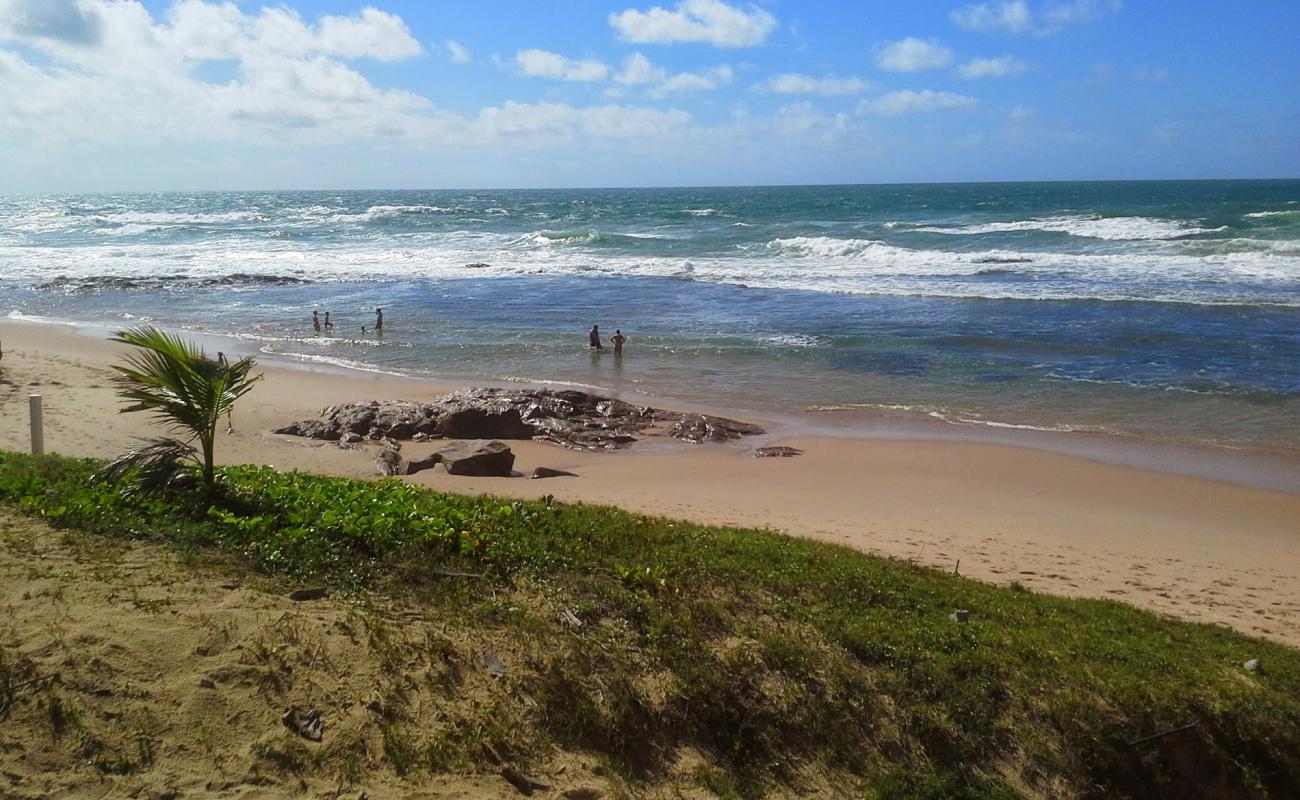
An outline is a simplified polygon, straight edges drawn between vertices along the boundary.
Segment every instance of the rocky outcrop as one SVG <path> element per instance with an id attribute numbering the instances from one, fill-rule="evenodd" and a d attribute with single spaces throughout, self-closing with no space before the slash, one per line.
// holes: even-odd
<path id="1" fill-rule="evenodd" d="M 578 391 L 477 389 L 447 394 L 428 403 L 401 401 L 378 401 L 327 407 L 317 419 L 299 421 L 273 430 L 277 433 L 336 441 L 350 434 L 371 439 L 532 439 L 550 441 L 572 449 L 595 450 L 623 448 L 644 437 L 667 436 L 693 443 L 728 441 L 764 432 L 759 426 L 714 416 L 662 410 Z"/>
<path id="2" fill-rule="evenodd" d="M 448 473 L 453 475 L 510 477 L 513 473 L 514 455 L 508 446 L 501 441 L 491 440 L 470 440 L 452 443 L 441 448 L 434 454 L 434 458 L 443 463 Z"/>

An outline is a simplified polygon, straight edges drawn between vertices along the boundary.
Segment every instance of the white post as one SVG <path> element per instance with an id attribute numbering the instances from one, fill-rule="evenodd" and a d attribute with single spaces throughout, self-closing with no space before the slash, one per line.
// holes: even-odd
<path id="1" fill-rule="evenodd" d="M 31 425 L 31 449 L 33 454 L 40 455 L 44 453 L 43 432 L 42 398 L 41 394 L 30 394 L 29 398 Z"/>

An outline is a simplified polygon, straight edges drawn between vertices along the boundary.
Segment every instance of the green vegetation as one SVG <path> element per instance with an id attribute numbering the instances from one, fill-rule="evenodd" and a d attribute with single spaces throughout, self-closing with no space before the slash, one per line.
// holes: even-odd
<path id="1" fill-rule="evenodd" d="M 372 483 L 245 467 L 218 470 L 216 495 L 172 491 L 131 498 L 112 485 L 89 483 L 97 462 L 0 453 L 0 500 L 63 526 L 97 534 L 165 540 L 197 553 L 232 553 L 284 583 L 325 583 L 359 597 L 403 597 L 456 630 L 499 632 L 517 645 L 507 692 L 487 702 L 455 703 L 470 665 L 447 640 L 431 639 L 419 645 L 429 677 L 421 684 L 396 679 L 410 653 L 398 646 L 396 632 L 374 621 L 358 621 L 356 632 L 396 677 L 371 706 L 382 733 L 384 764 L 398 774 L 477 768 L 485 747 L 525 765 L 543 765 L 560 751 L 585 752 L 636 790 L 680 769 L 684 752 L 698 756 L 690 781 L 725 797 L 759 797 L 774 791 L 819 795 L 830 785 L 849 795 L 886 798 L 1169 797 L 1191 798 L 1292 797 L 1300 781 L 1300 652 L 1215 627 L 1172 621 L 1115 602 L 1063 599 L 981 583 L 896 561 L 765 531 L 707 527 L 582 505 L 435 494 L 391 479 Z M 438 725 L 415 725 L 411 696 L 421 691 L 440 699 Z M 309 751 L 264 749 L 267 760 L 297 768 Z M 1146 741 L 1137 740 L 1189 724 L 1195 728 Z M 1258 657 L 1266 670 L 1248 673 L 1241 665 Z M 971 613 L 964 623 L 950 617 L 958 607 Z"/>
<path id="2" fill-rule="evenodd" d="M 125 454 L 107 467 L 102 477 L 114 480 L 131 473 L 139 490 L 151 490 L 170 486 L 185 473 L 185 461 L 198 469 L 203 483 L 210 491 L 215 485 L 214 452 L 216 429 L 221 418 L 230 414 L 236 401 L 253 388 L 261 376 L 250 376 L 255 360 L 249 356 L 229 364 L 224 358 L 212 359 L 200 348 L 175 335 L 145 326 L 117 333 L 111 340 L 138 347 L 140 351 L 127 356 L 125 365 L 114 366 L 120 396 L 129 403 L 124 412 L 147 411 L 200 445 L 197 450 L 187 442 L 169 438 L 153 439 Z"/>

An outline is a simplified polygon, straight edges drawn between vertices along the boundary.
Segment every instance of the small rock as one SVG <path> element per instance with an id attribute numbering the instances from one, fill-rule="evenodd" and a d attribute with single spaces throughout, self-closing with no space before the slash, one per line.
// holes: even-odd
<path id="1" fill-rule="evenodd" d="M 328 596 L 330 590 L 326 587 L 316 587 L 312 588 L 295 590 L 288 594 L 288 599 L 296 601 L 305 601 L 322 599 Z"/>
<path id="2" fill-rule="evenodd" d="M 501 775 L 527 797 L 537 790 L 547 790 L 552 787 L 547 782 L 521 772 L 512 765 L 506 765 L 501 768 Z"/>
<path id="3" fill-rule="evenodd" d="M 755 448 L 752 452 L 753 457 L 757 458 L 778 457 L 790 457 L 802 455 L 803 451 L 799 449 L 785 446 L 774 446 L 770 447 L 761 447 Z"/>
<path id="4" fill-rule="evenodd" d="M 198 682 L 198 687 L 206 689 L 215 689 L 216 687 L 215 682 L 211 678 L 203 677 Z"/>
<path id="5" fill-rule="evenodd" d="M 290 707 L 281 717 L 283 723 L 292 730 L 307 739 L 320 742 L 323 738 L 323 724 L 320 711 L 314 709 L 305 713 L 301 712 L 295 707 Z"/>
<path id="6" fill-rule="evenodd" d="M 240 588 L 240 584 L 236 582 L 228 582 L 220 584 L 220 588 L 227 590 L 236 590 Z"/>
<path id="7" fill-rule="evenodd" d="M 955 622 L 963 623 L 968 621 L 970 612 L 965 609 L 957 609 L 948 617 Z"/>
<path id="8" fill-rule="evenodd" d="M 505 665 L 493 651 L 485 650 L 482 655 L 484 663 L 490 675 L 497 677 L 501 677 L 505 675 L 507 671 Z"/>
<path id="9" fill-rule="evenodd" d="M 1263 674 L 1264 670 L 1260 660 L 1256 658 L 1257 659 L 1250 659 L 1243 664 L 1243 668 L 1248 671 L 1259 674 Z"/>
<path id="10" fill-rule="evenodd" d="M 406 470 L 407 466 L 397 450 L 389 448 L 385 448 L 375 460 L 376 468 L 381 475 L 392 476 L 407 474 Z"/>
<path id="11" fill-rule="evenodd" d="M 573 788 L 562 792 L 562 796 L 568 800 L 598 800 L 602 797 L 602 793 L 598 788 L 587 786 Z"/>
<path id="12" fill-rule="evenodd" d="M 567 471 L 539 466 L 534 469 L 530 477 L 533 479 L 570 476 L 568 477 L 577 477 L 577 474 Z"/>

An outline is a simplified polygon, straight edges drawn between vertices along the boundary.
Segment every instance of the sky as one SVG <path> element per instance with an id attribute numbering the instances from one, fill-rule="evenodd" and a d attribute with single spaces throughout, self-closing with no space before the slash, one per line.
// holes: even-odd
<path id="1" fill-rule="evenodd" d="M 1293 0 L 949 0 L 371 0 L 285 0 L 277 3 L 198 0 L 0 0 L 0 193 L 99 191 L 650 186 L 1269 177 L 1300 177 L 1300 3 Z"/>

